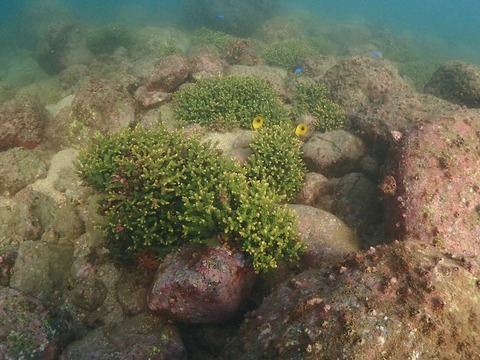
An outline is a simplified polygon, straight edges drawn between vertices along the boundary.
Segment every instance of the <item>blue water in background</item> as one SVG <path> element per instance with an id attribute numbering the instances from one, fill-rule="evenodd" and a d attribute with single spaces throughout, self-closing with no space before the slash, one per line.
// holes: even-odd
<path id="1" fill-rule="evenodd" d="M 293 1 L 279 0 L 284 13 L 305 13 L 330 22 L 358 22 L 386 28 L 405 37 L 414 45 L 428 52 L 436 48 L 446 54 L 446 58 L 461 59 L 480 64 L 480 0 L 313 0 Z M 0 49 L 3 42 L 17 48 L 28 46 L 33 48 L 33 44 L 20 37 L 17 30 L 23 26 L 22 21 L 31 21 L 22 19 L 22 12 L 33 4 L 56 6 L 66 9 L 75 21 L 91 23 L 107 23 L 113 21 L 125 22 L 129 25 L 147 25 L 168 26 L 173 24 L 182 25 L 183 10 L 186 0 L 17 0 L 0 0 Z M 381 53 L 383 49 L 377 49 Z M 227 16 L 224 21 L 228 21 Z"/>
<path id="2" fill-rule="evenodd" d="M 332 0 L 317 0 L 285 1 L 280 2 L 285 11 L 303 9 L 317 15 L 331 20 L 336 19 L 343 21 L 351 19 L 360 19 L 366 22 L 380 23 L 384 26 L 397 31 L 406 31 L 414 34 L 419 33 L 429 33 L 437 36 L 453 47 L 459 42 L 469 44 L 480 52 L 480 1 L 476 0 Z M 183 1 L 161 0 L 58 0 L 54 1 L 42 0 L 48 3 L 71 6 L 74 11 L 75 17 L 78 21 L 85 20 L 110 21 L 117 16 L 122 6 L 134 6 L 145 10 L 145 19 L 159 22 L 164 21 L 181 20 Z M 16 21 L 16 13 L 26 4 L 36 2 L 25 0 L 0 0 L 0 19 L 1 29 Z"/>
<path id="3" fill-rule="evenodd" d="M 340 21 L 353 20 L 361 20 L 365 22 L 376 23 L 402 33 L 409 33 L 415 42 L 415 36 L 421 36 L 426 35 L 437 38 L 445 43 L 450 50 L 451 55 L 455 57 L 455 51 L 461 51 L 457 45 L 464 44 L 477 56 L 480 52 L 480 1 L 476 0 L 350 0 L 306 0 L 295 2 L 284 1 L 284 7 L 291 10 L 301 8 L 328 19 L 336 19 Z M 457 55 L 462 58 L 462 53 Z"/>

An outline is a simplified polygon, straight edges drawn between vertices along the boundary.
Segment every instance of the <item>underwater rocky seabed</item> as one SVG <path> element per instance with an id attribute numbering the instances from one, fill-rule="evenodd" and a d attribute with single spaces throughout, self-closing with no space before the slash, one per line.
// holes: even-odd
<path id="1" fill-rule="evenodd" d="M 480 357 L 479 335 L 480 163 L 480 67 L 459 61 L 445 62 L 426 80 L 399 75 L 399 69 L 406 64 L 373 54 L 379 40 L 368 28 L 345 27 L 329 32 L 334 44 L 321 54 L 304 54 L 296 65 L 303 69 L 299 75 L 290 67 L 272 67 L 251 42 L 234 42 L 226 50 L 218 47 L 217 38 L 195 44 L 190 34 L 179 29 L 150 27 L 136 30 L 131 38 L 122 32 L 109 32 L 124 45 L 102 50 L 102 44 L 78 24 L 56 24 L 44 34 L 36 54 L 37 63 L 45 69 L 33 84 L 16 88 L 0 84 L 0 157 L 0 359 L 32 358 L 37 359 L 202 359 L 472 359 Z M 262 76 L 287 104 L 295 81 L 323 81 L 334 100 L 344 107 L 353 128 L 311 134 L 302 147 L 307 168 L 306 183 L 292 207 L 298 218 L 299 230 L 308 247 L 296 271 L 283 266 L 269 273 L 253 277 L 239 258 L 219 247 L 184 250 L 165 259 L 155 277 L 156 261 L 142 258 L 140 266 L 115 264 L 110 257 L 101 231 L 94 225 L 103 222 L 97 211 L 98 195 L 81 181 L 74 166 L 75 158 L 94 129 L 106 134 L 137 124 L 151 129 L 162 123 L 173 129 L 178 125 L 172 112 L 171 93 L 203 77 L 233 75 Z M 224 155 L 245 161 L 253 131 L 241 130 L 217 132 L 205 129 L 205 137 L 217 140 Z M 261 26 L 253 38 L 272 43 L 302 37 L 304 29 L 295 21 L 276 17 Z M 153 316 L 147 306 L 148 293 L 149 305 L 165 315 Z M 390 53 L 403 53 L 399 47 Z"/>

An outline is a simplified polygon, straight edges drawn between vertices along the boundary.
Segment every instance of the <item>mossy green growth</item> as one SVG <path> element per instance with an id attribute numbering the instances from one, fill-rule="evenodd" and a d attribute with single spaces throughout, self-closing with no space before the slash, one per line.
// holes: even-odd
<path id="1" fill-rule="evenodd" d="M 252 179 L 242 194 L 234 217 L 227 217 L 226 230 L 241 240 L 242 248 L 249 256 L 254 268 L 258 272 L 266 271 L 276 268 L 279 260 L 290 262 L 297 261 L 300 253 L 305 250 L 305 243 L 298 240 L 298 231 L 295 214 L 285 205 L 277 204 L 283 198 L 274 192 L 268 184 L 258 180 Z"/>
<path id="2" fill-rule="evenodd" d="M 312 46 L 309 41 L 298 39 L 300 40 L 286 40 L 288 41 L 274 43 L 263 46 L 262 50 L 262 54 L 264 58 L 269 64 L 289 69 L 291 69 L 298 65 L 306 57 L 319 53 L 319 51 Z"/>
<path id="3" fill-rule="evenodd" d="M 279 99 L 277 94 L 269 85 L 266 80 L 256 77 L 231 76 L 227 77 L 218 77 L 206 78 L 175 93 L 174 98 L 174 113 L 177 120 L 189 123 L 196 123 L 218 128 L 227 128 L 240 127 L 246 129 L 252 129 L 252 121 L 255 117 L 261 115 L 268 124 L 280 123 L 288 120 L 288 112 Z"/>
<path id="4" fill-rule="evenodd" d="M 345 110 L 333 101 L 328 98 L 328 91 L 325 85 L 321 82 L 307 83 L 300 82 L 296 84 L 295 83 L 293 101 L 293 116 L 298 117 L 302 115 L 311 115 L 317 118 L 317 121 L 315 125 L 317 131 L 324 132 L 348 127 L 348 123 Z"/>
<path id="5" fill-rule="evenodd" d="M 306 171 L 306 167 L 302 159 L 301 146 L 301 141 L 294 135 L 294 126 L 291 124 L 279 124 L 277 125 L 267 126 L 260 128 L 257 132 L 250 145 L 253 153 L 248 159 L 245 165 L 246 173 L 248 178 L 257 180 L 269 184 L 273 191 L 282 197 L 285 201 L 291 201 L 302 187 Z"/>
<path id="6" fill-rule="evenodd" d="M 116 49 L 120 47 L 124 47 L 128 48 L 132 44 L 133 40 L 132 36 L 128 29 L 121 25 L 117 24 L 109 24 L 98 29 L 89 34 L 86 40 L 87 47 L 95 54 L 107 53 L 109 54 L 113 53 Z"/>
<path id="7" fill-rule="evenodd" d="M 151 250 L 163 255 L 189 242 L 211 244 L 213 239 L 221 236 L 230 246 L 243 250 L 248 256 L 256 271 L 263 271 L 275 266 L 279 259 L 295 259 L 302 248 L 292 217 L 285 208 L 278 206 L 273 199 L 279 198 L 259 185 L 252 188 L 240 166 L 233 161 L 220 156 L 212 143 L 202 141 L 197 134 L 187 139 L 178 131 L 170 132 L 163 128 L 149 131 L 137 128 L 133 130 L 125 130 L 107 137 L 98 137 L 95 143 L 80 153 L 78 168 L 83 179 L 104 194 L 101 204 L 101 210 L 107 220 L 104 228 L 109 246 L 113 254 L 121 258 L 129 258 L 138 251 Z M 247 239 L 245 227 L 252 237 Z"/>
<path id="8" fill-rule="evenodd" d="M 221 52 L 225 50 L 232 42 L 239 39 L 222 31 L 216 31 L 205 27 L 202 27 L 195 32 L 191 40 L 191 44 L 208 44 L 212 45 Z"/>

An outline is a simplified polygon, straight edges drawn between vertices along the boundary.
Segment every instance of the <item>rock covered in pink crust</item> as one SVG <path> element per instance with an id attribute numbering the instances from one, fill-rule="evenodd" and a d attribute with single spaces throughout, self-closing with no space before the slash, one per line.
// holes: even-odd
<path id="1" fill-rule="evenodd" d="M 473 111 L 468 111 L 454 116 L 439 119 L 433 123 L 424 125 L 405 136 L 402 144 L 391 158 L 391 167 L 389 175 L 395 180 L 395 189 L 385 196 L 385 218 L 388 235 L 395 239 L 409 238 L 426 243 L 433 243 L 453 253 L 465 255 L 480 255 L 480 114 Z"/>
<path id="2" fill-rule="evenodd" d="M 371 248 L 366 252 L 353 253 L 334 265 L 325 264 L 318 269 L 306 271 L 283 283 L 264 299 L 260 307 L 247 315 L 237 334 L 230 339 L 217 358 L 243 360 L 278 359 L 390 359 L 394 360 L 413 359 L 480 359 L 478 324 L 478 260 L 474 259 L 469 263 L 444 255 L 433 246 L 411 242 L 397 242 L 389 245 Z"/>
<path id="3" fill-rule="evenodd" d="M 151 289 L 148 294 L 147 301 L 149 309 L 154 313 L 164 315 L 177 321 L 188 323 L 218 323 L 226 321 L 236 314 L 253 286 L 255 275 L 252 267 L 246 264 L 242 253 L 233 252 L 221 247 L 194 246 L 182 248 L 179 252 L 168 255 L 158 269 Z"/>
<path id="4" fill-rule="evenodd" d="M 5 150 L 14 147 L 23 147 L 31 149 L 36 147 L 42 142 L 48 114 L 45 108 L 38 99 L 30 96 L 23 96 L 23 97 L 5 102 L 0 108 L 0 150 Z"/>

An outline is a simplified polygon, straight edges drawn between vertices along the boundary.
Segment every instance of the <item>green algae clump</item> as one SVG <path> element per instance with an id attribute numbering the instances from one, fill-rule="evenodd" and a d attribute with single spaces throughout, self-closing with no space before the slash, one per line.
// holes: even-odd
<path id="1" fill-rule="evenodd" d="M 317 120 L 315 126 L 317 131 L 321 132 L 325 132 L 333 130 L 342 129 L 348 127 L 348 123 L 345 110 L 333 101 L 328 98 L 328 91 L 325 85 L 321 82 L 307 83 L 300 82 L 296 84 L 295 83 L 293 101 L 293 114 L 295 118 L 304 115 L 313 115 Z"/>
<path id="2" fill-rule="evenodd" d="M 215 77 L 203 79 L 175 93 L 174 98 L 174 112 L 176 119 L 188 123 L 195 123 L 217 128 L 228 128 L 239 127 L 251 130 L 253 118 L 260 115 L 270 124 L 279 123 L 288 119 L 288 113 L 279 99 L 277 94 L 269 85 L 266 80 L 256 77 L 230 76 L 228 77 Z"/>
<path id="3" fill-rule="evenodd" d="M 108 246 L 113 254 L 122 259 L 128 259 L 140 251 L 154 251 L 161 257 L 187 243 L 204 243 L 228 246 L 244 251 L 256 271 L 265 271 L 276 266 L 279 260 L 293 261 L 297 258 L 304 245 L 299 239 L 294 216 L 286 207 L 278 204 L 280 197 L 265 184 L 247 178 L 243 169 L 234 161 L 221 156 L 212 143 L 203 141 L 196 134 L 187 139 L 180 131 L 170 132 L 163 128 L 148 130 L 137 128 L 133 130 L 127 129 L 106 137 L 100 136 L 80 154 L 78 168 L 82 178 L 103 195 L 100 205 L 101 212 L 106 218 L 104 229 Z"/>
<path id="4" fill-rule="evenodd" d="M 224 32 L 220 31 L 216 31 L 205 27 L 202 27 L 195 31 L 192 38 L 190 42 L 194 45 L 206 44 L 213 45 L 218 51 L 222 52 L 235 41 L 238 39 L 238 38 Z"/>
<path id="5" fill-rule="evenodd" d="M 319 51 L 312 46 L 308 41 L 299 39 L 297 40 L 291 40 L 265 45 L 262 52 L 264 59 L 271 65 L 282 67 L 287 69 L 291 69 L 298 65 L 305 58 L 319 53 Z"/>
<path id="6" fill-rule="evenodd" d="M 292 124 L 279 124 L 267 127 L 263 127 L 258 130 L 250 145 L 253 153 L 248 159 L 245 165 L 246 172 L 248 178 L 268 183 L 275 193 L 281 196 L 287 201 L 291 201 L 302 187 L 306 171 L 306 167 L 302 159 L 301 146 L 302 142 L 294 135 L 294 128 Z"/>

